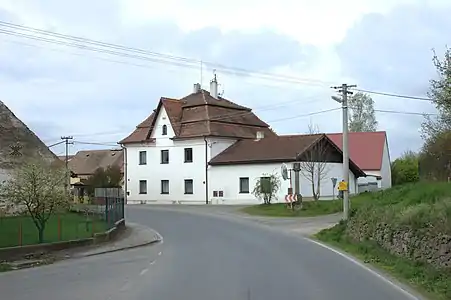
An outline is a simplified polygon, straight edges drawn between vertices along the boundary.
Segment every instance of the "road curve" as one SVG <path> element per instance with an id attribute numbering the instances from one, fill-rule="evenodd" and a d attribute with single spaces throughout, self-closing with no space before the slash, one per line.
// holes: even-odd
<path id="1" fill-rule="evenodd" d="M 0 290 L 3 298 L 21 300 L 30 299 L 37 300 L 52 299 L 59 300 L 88 299 L 217 300 L 291 300 L 295 299 L 310 300 L 361 300 L 410 300 L 414 298 L 359 266 L 331 251 L 304 239 L 283 234 L 249 222 L 237 222 L 218 217 L 171 211 L 134 208 L 128 208 L 128 217 L 131 221 L 152 227 L 163 236 L 164 242 L 158 245 L 75 260 L 68 260 L 54 265 L 0 274 Z"/>

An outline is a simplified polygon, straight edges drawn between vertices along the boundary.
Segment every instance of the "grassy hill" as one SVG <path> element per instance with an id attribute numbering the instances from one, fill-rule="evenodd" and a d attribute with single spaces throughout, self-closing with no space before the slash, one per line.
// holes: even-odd
<path id="1" fill-rule="evenodd" d="M 366 262 L 372 263 L 384 269 L 404 281 L 409 283 L 428 295 L 432 299 L 451 299 L 451 183 L 419 183 L 400 186 L 376 193 L 367 193 L 352 198 L 351 210 L 351 216 L 348 222 L 343 222 L 333 228 L 321 231 L 317 236 L 318 239 L 356 255 Z"/>

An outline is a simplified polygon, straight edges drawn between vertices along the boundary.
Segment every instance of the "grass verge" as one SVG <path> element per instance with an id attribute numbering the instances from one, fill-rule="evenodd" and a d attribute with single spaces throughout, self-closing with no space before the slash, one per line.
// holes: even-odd
<path id="1" fill-rule="evenodd" d="M 346 226 L 343 222 L 331 228 L 323 230 L 313 237 L 330 245 L 343 250 L 358 258 L 364 262 L 383 270 L 401 282 L 409 285 L 430 299 L 439 300 L 451 299 L 451 271 L 447 270 L 439 270 L 425 263 L 416 262 L 403 258 L 395 256 L 386 251 L 374 243 L 366 242 L 355 243 L 348 238 L 345 233 Z"/>
<path id="2" fill-rule="evenodd" d="M 0 263 L 0 272 L 2 272 L 11 271 L 12 269 L 10 265 L 5 263 Z"/>
<path id="3" fill-rule="evenodd" d="M 270 204 L 271 205 L 264 204 L 249 206 L 242 209 L 242 211 L 250 215 L 268 216 L 275 217 L 310 217 L 331 214 L 340 212 L 342 209 L 342 202 L 338 200 L 332 200 L 328 201 L 324 200 L 325 201 L 308 201 L 303 203 L 303 209 L 293 211 L 287 208 L 286 204 L 282 203 Z"/>
<path id="4" fill-rule="evenodd" d="M 91 237 L 94 233 L 106 231 L 106 223 L 98 217 L 90 217 L 89 223 L 83 214 L 73 213 L 67 213 L 51 216 L 47 222 L 44 234 L 44 242 L 48 243 L 60 241 L 64 241 Z M 27 245 L 36 244 L 39 242 L 37 229 L 30 216 L 15 216 L 13 217 L 4 217 L 0 218 L 0 247 L 11 247 L 20 245 L 20 240 L 22 240 L 22 245 Z"/>

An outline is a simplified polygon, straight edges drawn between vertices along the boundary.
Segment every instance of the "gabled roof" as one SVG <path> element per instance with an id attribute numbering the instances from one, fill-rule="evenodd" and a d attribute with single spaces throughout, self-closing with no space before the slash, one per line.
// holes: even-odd
<path id="1" fill-rule="evenodd" d="M 151 115 L 137 126 L 134 132 L 118 143 L 121 144 L 147 142 L 153 142 L 150 136 L 155 125 L 157 116 L 162 107 L 165 109 L 175 133 L 174 139 L 179 139 L 197 137 L 211 136 L 240 138 L 255 138 L 257 131 L 261 131 L 267 136 L 272 136 L 276 134 L 270 129 L 268 124 L 259 119 L 249 108 L 236 104 L 231 101 L 221 97 L 215 98 L 211 96 L 209 92 L 202 89 L 197 92 L 189 95 L 179 100 L 167 98 L 161 98 L 157 107 Z"/>
<path id="2" fill-rule="evenodd" d="M 39 138 L 29 127 L 25 124 L 0 100 L 0 175 L 9 173 L 13 169 L 24 164 L 27 159 L 36 159 L 58 165 L 61 163 L 58 158 Z M 0 182 L 7 176 L 1 175 Z"/>
<path id="3" fill-rule="evenodd" d="M 286 162 L 294 162 L 301 156 L 318 143 L 324 142 L 329 144 L 342 155 L 342 151 L 324 134 L 313 134 L 309 135 L 285 135 L 268 137 L 258 140 L 241 140 L 235 143 L 214 158 L 208 163 L 211 165 L 224 165 L 247 164 Z M 365 176 L 365 174 L 350 158 L 350 169 L 356 176 Z"/>
<path id="4" fill-rule="evenodd" d="M 348 138 L 350 158 L 363 170 L 380 170 L 382 166 L 383 155 L 386 142 L 386 131 L 378 131 L 376 132 L 349 132 Z M 342 133 L 334 133 L 326 135 L 341 149 L 343 144 L 342 137 Z"/>
<path id="5" fill-rule="evenodd" d="M 124 159 L 123 154 L 124 154 L 122 149 L 113 149 L 111 150 L 88 150 L 78 151 L 68 162 L 69 169 L 76 175 L 90 175 L 94 173 L 96 169 L 100 167 L 105 169 L 109 166 L 119 166 L 123 172 L 123 163 Z"/>

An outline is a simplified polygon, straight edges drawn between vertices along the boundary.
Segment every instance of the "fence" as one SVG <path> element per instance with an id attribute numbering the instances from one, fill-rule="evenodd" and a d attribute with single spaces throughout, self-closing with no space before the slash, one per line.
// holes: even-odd
<path id="1" fill-rule="evenodd" d="M 118 220 L 124 219 L 124 202 L 124 193 L 122 188 L 95 188 L 95 196 L 93 201 L 95 205 L 104 207 L 104 218 L 106 222 L 108 229 L 112 228 Z"/>
<path id="2" fill-rule="evenodd" d="M 107 230 L 107 224 L 100 215 L 92 214 L 87 215 L 81 213 L 67 212 L 54 215 L 49 218 L 45 225 L 42 242 L 39 238 L 39 232 L 30 215 L 8 216 L 0 217 L 0 248 L 5 247 L 10 247 L 37 244 L 41 242 L 46 243 L 79 239 L 91 237 L 96 233 Z"/>

